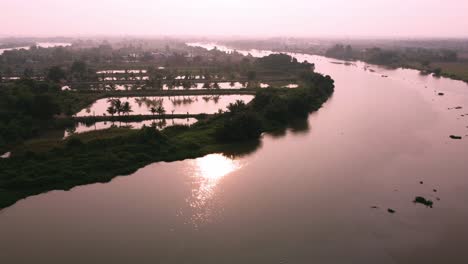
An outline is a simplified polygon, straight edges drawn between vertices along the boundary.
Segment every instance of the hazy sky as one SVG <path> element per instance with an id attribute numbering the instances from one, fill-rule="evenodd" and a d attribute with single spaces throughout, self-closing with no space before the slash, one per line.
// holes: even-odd
<path id="1" fill-rule="evenodd" d="M 94 35 L 98 34 L 117 35 L 229 35 L 268 36 L 336 36 L 351 37 L 355 36 L 452 37 L 468 36 L 468 0 L 289 0 L 285 1 L 281 0 L 0 0 L 0 35 Z"/>

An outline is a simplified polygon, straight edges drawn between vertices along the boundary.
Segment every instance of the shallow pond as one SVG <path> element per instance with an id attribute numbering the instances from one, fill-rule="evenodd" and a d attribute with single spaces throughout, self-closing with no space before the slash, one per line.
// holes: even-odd
<path id="1" fill-rule="evenodd" d="M 166 114 L 199 114 L 203 113 L 210 114 L 216 113 L 219 109 L 226 110 L 226 107 L 231 103 L 241 100 L 247 103 L 254 99 L 252 95 L 207 95 L 203 96 L 170 96 L 148 97 L 136 97 L 120 98 L 122 103 L 129 102 L 132 109 L 131 115 L 152 115 L 150 108 L 162 105 L 166 111 Z M 107 109 L 110 105 L 109 98 L 104 98 L 98 100 L 88 108 L 84 109 L 75 115 L 78 116 L 108 115 Z"/>
<path id="2" fill-rule="evenodd" d="M 11 152 L 7 152 L 5 153 L 0 156 L 0 158 L 5 159 L 6 158 L 10 158 L 11 154 Z"/>

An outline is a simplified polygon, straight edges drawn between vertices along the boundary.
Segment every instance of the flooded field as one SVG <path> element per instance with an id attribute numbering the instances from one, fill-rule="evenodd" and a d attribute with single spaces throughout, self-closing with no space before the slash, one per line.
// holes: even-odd
<path id="1" fill-rule="evenodd" d="M 219 109 L 226 110 L 226 107 L 237 100 L 241 100 L 248 104 L 254 97 L 250 95 L 208 95 L 204 96 L 187 96 L 143 97 L 138 97 L 120 98 L 122 103 L 129 102 L 132 110 L 129 114 L 132 115 L 151 115 L 151 107 L 163 106 L 167 114 L 199 114 L 203 113 L 210 114 L 216 113 Z M 107 109 L 110 105 L 109 98 L 104 98 L 98 100 L 92 105 L 76 114 L 79 117 L 83 116 L 104 115 L 108 115 Z"/>

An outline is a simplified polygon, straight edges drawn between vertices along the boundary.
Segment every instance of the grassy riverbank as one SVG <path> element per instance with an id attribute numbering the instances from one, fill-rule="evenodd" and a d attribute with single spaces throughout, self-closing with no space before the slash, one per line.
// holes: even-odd
<path id="1" fill-rule="evenodd" d="M 453 50 L 445 49 L 406 48 L 400 48 L 388 49 L 374 47 L 372 48 L 361 48 L 361 50 L 354 50 L 351 46 L 335 45 L 327 50 L 324 55 L 328 57 L 344 60 L 360 60 L 368 63 L 395 68 L 401 67 L 419 70 L 424 74 L 434 74 L 434 76 L 441 76 L 457 80 L 468 82 L 468 60 L 465 58 L 459 58 L 457 52 Z"/>
<path id="2" fill-rule="evenodd" d="M 253 101 L 246 105 L 240 102 L 230 105 L 228 112 L 213 116 L 190 127 L 180 126 L 169 127 L 160 132 L 153 128 L 144 128 L 140 130 L 120 129 L 111 129 L 76 135 L 65 141 L 48 142 L 43 149 L 31 148 L 14 155 L 10 158 L 0 160 L 0 208 L 8 206 L 22 198 L 52 190 L 66 190 L 78 185 L 109 181 L 117 175 L 127 175 L 148 164 L 159 161 L 172 161 L 198 157 L 211 153 L 228 151 L 241 143 L 258 142 L 261 133 L 284 128 L 290 120 L 307 117 L 309 113 L 320 108 L 333 92 L 333 79 L 314 73 L 303 73 L 301 79 L 306 84 L 303 88 L 293 89 L 266 89 L 258 91 Z"/>
<path id="3" fill-rule="evenodd" d="M 411 63 L 400 66 L 404 67 L 419 70 L 424 73 L 435 73 L 436 76 L 440 76 L 456 80 L 464 81 L 464 82 L 468 83 L 468 61 L 460 61 L 458 62 L 436 62 L 431 64 L 427 66 L 423 66 L 418 63 Z"/>

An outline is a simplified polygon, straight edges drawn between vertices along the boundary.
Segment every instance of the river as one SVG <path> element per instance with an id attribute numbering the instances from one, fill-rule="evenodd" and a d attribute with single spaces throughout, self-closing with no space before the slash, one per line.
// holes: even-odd
<path id="1" fill-rule="evenodd" d="M 27 198 L 0 212 L 0 259 L 8 263 L 177 263 L 468 263 L 468 253 L 465 249 L 468 241 L 468 208 L 464 203 L 468 199 L 468 86 L 463 82 L 423 75 L 414 70 L 404 69 L 391 70 L 361 62 L 346 65 L 340 61 L 318 56 L 294 54 L 299 59 L 315 63 L 316 71 L 330 75 L 335 81 L 335 93 L 319 111 L 310 115 L 307 121 L 281 133 L 263 135 L 259 146 L 242 154 L 230 155 L 213 154 L 201 158 L 168 163 L 161 162 L 149 165 L 126 177 L 118 177 L 109 183 L 76 187 L 69 191 L 55 191 Z M 417 195 L 434 201 L 433 209 L 412 202 Z M 250 52 L 256 57 L 269 52 Z M 450 139 L 450 135 L 462 136 L 461 140 Z"/>

